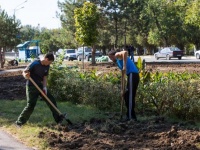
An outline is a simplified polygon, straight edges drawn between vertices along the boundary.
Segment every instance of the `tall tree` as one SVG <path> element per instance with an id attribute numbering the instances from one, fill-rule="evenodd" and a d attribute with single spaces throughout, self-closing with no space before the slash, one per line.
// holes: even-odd
<path id="1" fill-rule="evenodd" d="M 185 23 L 189 26 L 188 30 L 188 34 L 189 38 L 188 40 L 193 43 L 194 43 L 197 49 L 200 49 L 200 42 L 199 40 L 200 36 L 199 32 L 200 34 L 200 14 L 199 16 L 200 12 L 199 8 L 200 6 L 200 1 L 196 0 L 192 0 L 189 4 L 187 1 L 183 4 L 187 3 L 188 4 L 186 8 Z"/>
<path id="2" fill-rule="evenodd" d="M 21 24 L 19 20 L 17 20 L 15 21 L 13 17 L 8 16 L 8 15 L 5 11 L 0 8 L 0 40 L 0 54 L 1 68 L 3 68 L 5 61 L 5 53 L 6 49 L 13 49 L 15 47 L 19 40 L 17 37 L 17 36 L 19 32 L 20 24 Z"/>
<path id="3" fill-rule="evenodd" d="M 36 28 L 30 25 L 24 25 L 26 26 L 22 26 L 22 28 L 20 30 L 20 35 L 19 33 L 21 42 L 29 41 L 34 39 L 35 36 L 39 36 L 40 32 L 39 34 L 40 31 Z"/>
<path id="4" fill-rule="evenodd" d="M 200 6 L 200 1 L 196 0 L 193 0 L 187 8 L 186 13 L 186 23 L 195 25 L 199 27 L 200 27 L 200 14 L 199 16 L 200 12 L 200 8 L 199 10 Z"/>
<path id="5" fill-rule="evenodd" d="M 124 14 L 125 9 L 124 4 L 125 6 L 127 2 L 121 3 L 120 0 L 108 0 L 106 1 L 102 1 L 102 3 L 100 5 L 101 8 L 103 13 L 104 13 L 106 18 L 109 20 L 106 27 L 107 27 L 107 30 L 110 30 L 111 36 L 110 34 L 111 40 L 111 41 L 116 49 L 120 47 L 119 46 L 120 38 L 124 36 L 125 35 L 125 31 L 126 25 L 125 26 L 126 20 L 124 22 Z"/>
<path id="6" fill-rule="evenodd" d="M 95 64 L 95 50 L 96 52 L 95 45 L 96 44 L 98 37 L 97 39 L 98 35 L 97 24 L 99 20 L 99 13 L 96 5 L 92 3 L 88 2 L 85 2 L 83 6 L 83 7 L 75 9 L 75 19 L 76 33 L 75 31 L 76 40 L 82 45 L 92 46 L 92 64 Z"/>
<path id="7" fill-rule="evenodd" d="M 75 33 L 76 29 L 75 26 L 74 9 L 78 7 L 82 6 L 82 0 L 81 2 L 79 1 L 71 0 L 67 0 L 64 2 L 58 2 L 58 6 L 60 9 L 62 13 L 60 14 L 58 14 L 58 18 L 59 16 L 61 21 L 62 27 L 63 28 L 64 28 L 65 37 L 63 37 L 68 44 L 71 48 L 74 47 L 78 47 L 78 45 L 75 39 Z"/>
<path id="8" fill-rule="evenodd" d="M 179 45 L 180 48 L 183 48 L 186 41 L 183 37 L 186 32 L 185 33 L 184 19 L 183 14 L 184 16 L 184 8 L 179 6 L 180 5 L 175 5 L 175 1 L 163 0 L 158 0 L 160 1 L 154 0 L 150 0 L 146 1 L 144 9 L 141 14 L 142 16 L 146 16 L 145 20 L 148 21 L 148 28 L 146 32 L 147 33 L 148 41 L 149 44 L 154 44 L 162 46 Z"/>

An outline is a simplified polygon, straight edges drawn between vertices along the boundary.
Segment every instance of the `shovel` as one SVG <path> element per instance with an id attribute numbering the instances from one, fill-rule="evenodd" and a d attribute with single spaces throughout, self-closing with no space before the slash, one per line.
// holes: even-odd
<path id="1" fill-rule="evenodd" d="M 121 105 L 120 118 L 121 120 L 123 117 L 123 109 L 124 99 L 125 85 L 125 75 L 122 71 L 121 84 Z"/>
<path id="2" fill-rule="evenodd" d="M 72 123 L 68 118 L 67 120 L 67 115 L 66 114 L 62 114 L 59 109 L 55 106 L 47 96 L 39 87 L 33 80 L 30 76 L 29 79 L 39 91 L 42 95 L 48 102 L 56 111 L 62 118 L 63 119 L 65 119 L 68 123 L 68 124 L 72 125 Z"/>

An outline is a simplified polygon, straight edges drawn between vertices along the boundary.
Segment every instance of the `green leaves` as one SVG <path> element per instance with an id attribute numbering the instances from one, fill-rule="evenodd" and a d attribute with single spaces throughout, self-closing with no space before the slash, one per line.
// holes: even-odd
<path id="1" fill-rule="evenodd" d="M 120 97 L 119 92 L 120 88 L 117 87 L 120 85 L 120 79 L 117 75 L 121 73 L 112 72 L 102 73 L 104 72 L 99 73 L 98 74 L 96 70 L 93 70 L 89 72 L 80 72 L 79 70 L 75 69 L 69 69 L 66 67 L 61 68 L 63 69 L 59 69 L 58 64 L 56 66 L 56 64 L 51 67 L 50 73 L 48 79 L 48 83 L 49 89 L 57 100 L 68 101 L 79 104 L 85 104 L 89 105 L 94 106 L 100 109 L 115 109 L 119 108 L 119 99 Z"/>
<path id="2" fill-rule="evenodd" d="M 200 6 L 200 2 L 198 1 L 193 1 L 187 8 L 186 13 L 185 22 L 189 24 L 194 24 L 196 26 L 200 27 L 200 9 L 199 11 Z"/>
<path id="3" fill-rule="evenodd" d="M 97 40 L 98 34 L 97 27 L 97 23 L 99 19 L 99 13 L 98 13 L 96 5 L 93 5 L 95 4 L 89 2 L 85 2 L 83 6 L 84 7 L 78 8 L 77 7 L 74 11 L 75 17 L 74 15 L 75 21 L 76 30 L 75 35 L 76 39 L 79 43 L 81 45 L 86 45 L 91 46 L 95 44 Z"/>
<path id="4" fill-rule="evenodd" d="M 199 109 L 200 98 L 199 91 L 200 93 L 199 79 L 199 75 L 195 73 L 192 74 L 187 72 L 177 73 L 174 72 L 162 73 L 161 72 L 151 73 L 148 71 L 144 72 L 140 72 L 140 83 L 138 89 L 137 95 L 137 99 L 138 111 L 141 111 L 145 113 L 146 110 L 151 110 L 153 113 L 154 111 L 159 115 L 165 115 L 172 116 L 183 119 L 188 120 L 198 119 L 200 118 L 199 114 L 200 108 Z"/>
<path id="5" fill-rule="evenodd" d="M 0 47 L 12 47 L 16 46 L 17 42 L 19 42 L 19 38 L 18 40 L 17 36 L 19 33 L 20 25 L 20 21 L 18 20 L 16 20 L 12 17 L 8 16 L 8 15 L 5 11 L 0 9 L 0 36 L 1 34 L 0 39 Z"/>

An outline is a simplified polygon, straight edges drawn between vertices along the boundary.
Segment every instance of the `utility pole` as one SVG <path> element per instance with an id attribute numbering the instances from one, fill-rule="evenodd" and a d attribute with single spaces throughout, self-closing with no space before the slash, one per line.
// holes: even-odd
<path id="1" fill-rule="evenodd" d="M 29 0 L 24 1 L 23 3 L 21 3 L 14 8 L 14 16 L 13 14 L 14 18 L 14 21 L 15 23 L 16 15 L 15 16 L 16 11 L 17 11 L 24 8 L 23 6 L 19 8 L 17 8 L 28 1 Z"/>
<path id="2" fill-rule="evenodd" d="M 14 22 L 16 18 L 15 14 L 16 12 L 17 11 L 24 8 L 25 7 L 22 7 L 18 9 L 14 9 Z"/>

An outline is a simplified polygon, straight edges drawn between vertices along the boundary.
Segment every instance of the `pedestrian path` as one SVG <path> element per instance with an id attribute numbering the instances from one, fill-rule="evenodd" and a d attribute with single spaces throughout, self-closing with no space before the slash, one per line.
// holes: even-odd
<path id="1" fill-rule="evenodd" d="M 26 146 L 20 142 L 16 140 L 16 139 L 6 132 L 0 129 L 0 150 L 35 150 Z"/>

